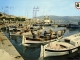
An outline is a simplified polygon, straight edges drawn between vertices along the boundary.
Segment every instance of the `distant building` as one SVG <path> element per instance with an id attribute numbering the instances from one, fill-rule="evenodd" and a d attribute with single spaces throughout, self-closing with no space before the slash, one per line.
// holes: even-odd
<path id="1" fill-rule="evenodd" d="M 14 20 L 15 16 L 5 14 L 1 13 L 0 14 L 0 19 L 3 20 Z"/>

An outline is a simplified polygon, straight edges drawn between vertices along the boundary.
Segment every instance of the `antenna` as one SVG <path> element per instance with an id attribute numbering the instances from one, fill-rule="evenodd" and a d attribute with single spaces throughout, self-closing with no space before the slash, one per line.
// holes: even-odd
<path id="1" fill-rule="evenodd" d="M 37 6 L 36 8 L 34 5 L 33 12 L 33 18 L 36 18 L 37 16 L 37 11 L 39 11 L 39 7 Z"/>
<path id="2" fill-rule="evenodd" d="M 4 14 L 9 14 L 8 8 L 10 7 L 6 6 L 5 5 Z"/>

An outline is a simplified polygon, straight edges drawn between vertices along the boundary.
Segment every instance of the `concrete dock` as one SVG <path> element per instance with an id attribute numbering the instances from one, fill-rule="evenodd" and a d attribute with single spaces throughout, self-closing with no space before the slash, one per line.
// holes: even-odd
<path id="1" fill-rule="evenodd" d="M 0 31 L 0 50 L 3 50 L 4 51 L 8 53 L 9 56 L 6 55 L 6 57 L 4 53 L 3 55 L 4 52 L 3 53 L 0 51 L 0 60 L 20 60 L 24 60 L 22 57 L 15 48 L 9 40 L 2 31 L 1 33 Z M 9 58 L 10 55 L 10 59 Z M 1 56 L 1 54 L 2 54 L 2 55 Z M 5 59 L 3 59 L 3 58 L 4 58 Z"/>

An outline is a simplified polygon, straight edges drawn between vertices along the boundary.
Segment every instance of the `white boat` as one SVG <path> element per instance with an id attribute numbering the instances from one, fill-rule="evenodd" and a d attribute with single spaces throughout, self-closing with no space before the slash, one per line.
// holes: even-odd
<path id="1" fill-rule="evenodd" d="M 14 28 L 16 29 L 11 29 L 9 33 L 11 37 L 12 36 L 16 36 L 20 35 L 21 31 L 21 28 Z"/>
<path id="2" fill-rule="evenodd" d="M 44 45 L 44 47 L 42 44 L 41 49 L 40 57 L 44 57 L 55 56 L 60 56 L 74 53 L 75 52 L 79 49 L 80 43 L 80 33 L 78 33 L 73 35 L 60 39 L 59 39 L 54 42 L 49 42 L 49 43 Z"/>
<path id="3" fill-rule="evenodd" d="M 9 33 L 11 30 L 12 32 L 14 28 L 15 30 L 16 26 L 12 26 L 14 25 L 8 27 Z"/>
<path id="4" fill-rule="evenodd" d="M 41 37 L 36 37 L 36 38 L 33 38 L 33 36 L 31 32 L 29 32 L 26 34 L 26 33 L 22 34 L 22 46 L 23 46 L 23 50 L 25 50 L 23 52 L 26 50 L 26 47 L 37 47 L 46 42 L 49 42 L 49 41 L 55 41 L 55 39 L 62 38 L 62 36 L 63 34 L 60 34 L 61 32 L 59 31 L 57 32 L 59 34 L 59 36 L 58 35 L 56 35 L 56 32 L 53 32 L 53 35 L 52 38 L 50 39 L 50 34 L 47 34 L 47 37 L 45 38 L 45 36 L 44 35 L 41 35 Z M 63 31 L 64 34 L 64 30 L 60 30 Z M 61 35 L 61 36 L 60 36 Z"/>
<path id="5" fill-rule="evenodd" d="M 20 28 L 13 28 L 15 29 L 10 29 L 9 32 L 9 36 L 20 36 L 21 30 Z"/>
<path id="6" fill-rule="evenodd" d="M 22 38 L 22 45 L 25 46 L 29 46 L 31 44 L 41 44 L 46 42 L 53 41 L 58 38 L 61 38 L 63 36 L 59 33 L 61 33 L 61 31 L 59 31 L 56 33 L 60 34 L 58 35 L 57 36 L 55 31 L 54 33 L 53 31 L 53 35 L 52 37 L 54 37 L 50 39 L 49 35 L 50 36 L 50 34 L 47 34 L 47 35 L 46 39 L 43 34 L 41 37 L 40 39 L 40 37 L 34 38 L 32 37 L 32 33 L 31 32 L 27 33 L 27 36 L 26 34 L 24 35 L 23 33 Z M 63 32 L 64 32 L 64 31 L 63 30 Z"/>

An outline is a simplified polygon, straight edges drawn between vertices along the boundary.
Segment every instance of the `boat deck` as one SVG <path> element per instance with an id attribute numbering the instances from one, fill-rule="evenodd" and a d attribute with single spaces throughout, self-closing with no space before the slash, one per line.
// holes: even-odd
<path id="1" fill-rule="evenodd" d="M 53 42 L 51 43 L 46 47 L 49 49 L 62 50 L 70 49 L 74 47 L 75 46 L 68 43 L 62 42 Z"/>

